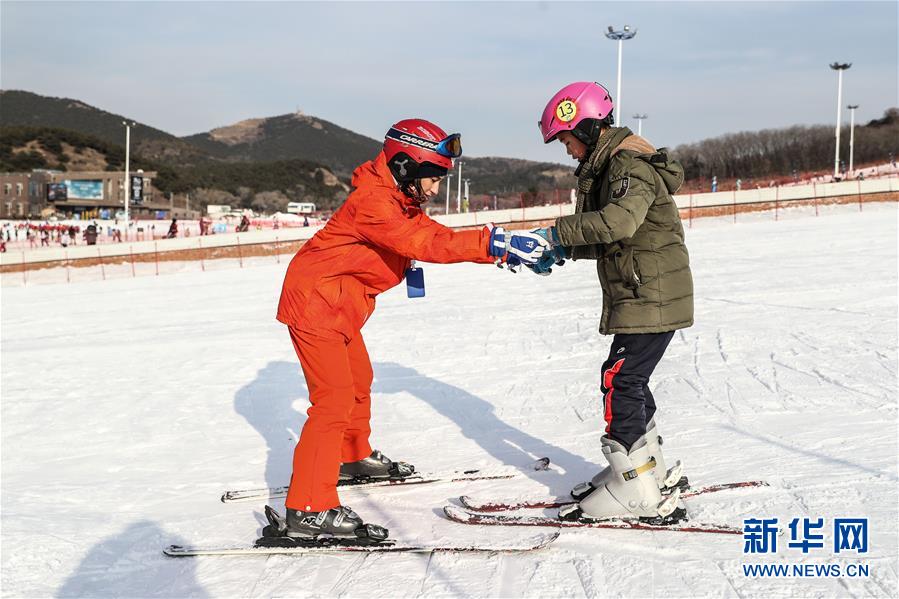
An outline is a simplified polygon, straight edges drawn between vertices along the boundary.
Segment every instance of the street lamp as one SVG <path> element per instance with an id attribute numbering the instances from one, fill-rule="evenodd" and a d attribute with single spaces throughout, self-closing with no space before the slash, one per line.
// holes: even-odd
<path id="1" fill-rule="evenodd" d="M 470 195 L 469 197 L 470 189 L 470 179 L 464 179 L 464 197 L 467 206 L 470 206 L 469 201 Z M 467 207 L 466 212 L 470 209 Z"/>
<path id="2" fill-rule="evenodd" d="M 617 83 L 617 88 L 615 100 L 617 109 L 614 114 L 619 115 L 623 114 L 622 109 L 621 93 L 622 67 L 622 57 L 623 41 L 631 39 L 637 34 L 637 29 L 631 30 L 629 26 L 625 25 L 622 31 L 615 31 L 612 26 L 608 26 L 608 30 L 605 36 L 609 39 L 614 40 L 618 42 L 618 60 Z M 620 118 L 616 116 L 614 119 L 616 125 L 620 122 Z"/>
<path id="3" fill-rule="evenodd" d="M 838 91 L 837 112 L 836 133 L 835 131 L 836 142 L 834 168 L 834 178 L 838 177 L 839 173 L 839 156 L 840 136 L 841 120 L 842 98 L 842 81 L 843 71 L 851 68 L 851 63 L 838 63 L 836 62 L 829 65 L 831 69 L 838 71 Z"/>
<path id="4" fill-rule="evenodd" d="M 458 177 L 457 204 L 457 213 L 461 213 L 461 208 L 462 186 L 463 182 L 462 175 L 462 166 L 463 162 L 461 160 L 457 162 L 459 168 Z"/>
<path id="5" fill-rule="evenodd" d="M 847 107 L 850 112 L 850 142 L 849 165 L 849 173 L 852 173 L 854 169 L 854 114 L 859 105 L 848 105 Z"/>
<path id="6" fill-rule="evenodd" d="M 130 187 L 130 128 L 137 125 L 135 122 L 123 121 L 122 122 L 126 129 L 126 146 L 125 169 L 124 192 L 125 190 L 124 210 L 125 214 L 124 221 L 125 235 L 127 239 L 129 224 L 129 204 L 131 188 Z"/>
<path id="7" fill-rule="evenodd" d="M 451 180 L 454 175 L 450 173 L 447 175 L 446 188 L 446 209 L 445 213 L 449 215 L 450 199 Z"/>
<path id="8" fill-rule="evenodd" d="M 642 135 L 642 122 L 649 116 L 645 114 L 634 114 L 633 118 L 638 120 L 638 131 L 637 135 L 639 136 Z"/>

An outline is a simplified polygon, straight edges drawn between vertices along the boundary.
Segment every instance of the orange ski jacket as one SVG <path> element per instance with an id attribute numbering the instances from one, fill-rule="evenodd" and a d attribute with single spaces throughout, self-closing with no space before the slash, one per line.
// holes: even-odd
<path id="1" fill-rule="evenodd" d="M 364 163 L 354 171 L 352 181 L 353 189 L 346 201 L 321 230 L 316 233 L 295 255 L 286 272 L 276 319 L 292 328 L 326 334 L 338 333 L 348 341 L 354 337 L 374 310 L 376 295 L 401 283 L 412 259 L 435 263 L 451 263 L 464 262 L 491 263 L 495 260 L 488 253 L 489 229 L 454 231 L 432 220 L 397 188 L 382 152 L 372 161 Z"/>

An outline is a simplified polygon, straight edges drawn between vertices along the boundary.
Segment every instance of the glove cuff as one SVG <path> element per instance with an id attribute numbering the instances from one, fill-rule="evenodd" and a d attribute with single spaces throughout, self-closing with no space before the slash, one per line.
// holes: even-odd
<path id="1" fill-rule="evenodd" d="M 489 255 L 500 258 L 504 257 L 507 252 L 507 233 L 503 227 L 489 225 L 486 227 L 489 231 L 488 250 Z"/>

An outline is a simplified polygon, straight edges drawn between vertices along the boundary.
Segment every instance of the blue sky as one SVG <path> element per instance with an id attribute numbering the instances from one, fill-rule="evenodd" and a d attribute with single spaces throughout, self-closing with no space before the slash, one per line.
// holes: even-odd
<path id="1" fill-rule="evenodd" d="M 429 118 L 449 130 L 462 132 L 466 154 L 568 161 L 559 143 L 543 146 L 535 124 L 548 98 L 567 82 L 598 80 L 615 93 L 617 45 L 602 36 L 608 25 L 636 27 L 638 36 L 624 44 L 623 107 L 628 127 L 635 112 L 648 113 L 643 134 L 658 146 L 671 146 L 731 132 L 804 124 L 833 124 L 836 117 L 836 74 L 827 67 L 832 61 L 853 62 L 844 79 L 844 104 L 858 103 L 857 122 L 864 122 L 899 104 L 897 2 L 365 2 L 66 2 L 1 2 L 0 11 L 0 87 L 74 98 L 182 136 L 247 119 L 302 110 L 379 140 L 393 121 L 414 115 Z"/>

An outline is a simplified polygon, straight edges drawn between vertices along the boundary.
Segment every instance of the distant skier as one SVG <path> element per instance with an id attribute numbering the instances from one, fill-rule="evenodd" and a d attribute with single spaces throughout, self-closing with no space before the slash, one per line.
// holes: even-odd
<path id="1" fill-rule="evenodd" d="M 165 238 L 167 239 L 176 238 L 178 231 L 177 219 L 173 217 L 171 223 Z"/>
<path id="2" fill-rule="evenodd" d="M 679 463 L 668 473 L 654 417 L 656 406 L 648 382 L 676 330 L 693 325 L 693 296 L 692 277 L 679 212 L 671 196 L 683 182 L 683 167 L 669 158 L 665 149 L 658 150 L 625 127 L 613 127 L 613 104 L 608 91 L 596 82 L 577 82 L 564 87 L 547 103 L 539 123 L 544 142 L 561 141 L 570 157 L 577 159 L 578 195 L 575 214 L 558 218 L 552 227 L 536 230 L 555 246 L 532 269 L 543 275 L 566 258 L 595 260 L 604 298 L 599 333 L 614 335 L 609 354 L 601 369 L 606 433 L 602 438 L 602 453 L 610 465 L 590 480 L 575 487 L 571 495 L 581 503 L 560 511 L 563 519 L 666 516 L 669 522 L 685 516 L 675 492 L 665 500 L 660 492 L 686 485 Z"/>
<path id="3" fill-rule="evenodd" d="M 360 517 L 339 502 L 337 480 L 406 478 L 415 472 L 412 465 L 391 460 L 370 446 L 370 389 L 374 374 L 360 330 L 375 309 L 375 296 L 399 284 L 409 272 L 412 259 L 438 263 L 490 263 L 510 257 L 534 264 L 548 245 L 540 236 L 526 232 L 511 234 L 498 227 L 456 232 L 428 218 L 420 206 L 439 192 L 439 185 L 461 152 L 460 134 L 447 135 L 440 127 L 419 118 L 399 121 L 387 132 L 381 153 L 355 170 L 352 181 L 353 191 L 332 218 L 296 253 L 287 270 L 277 314 L 278 320 L 287 325 L 306 380 L 312 405 L 294 454 L 293 470 L 286 502 L 288 536 L 306 539 L 326 535 L 346 537 L 368 536 L 376 540 L 386 538 L 386 529 L 364 524 Z"/>

